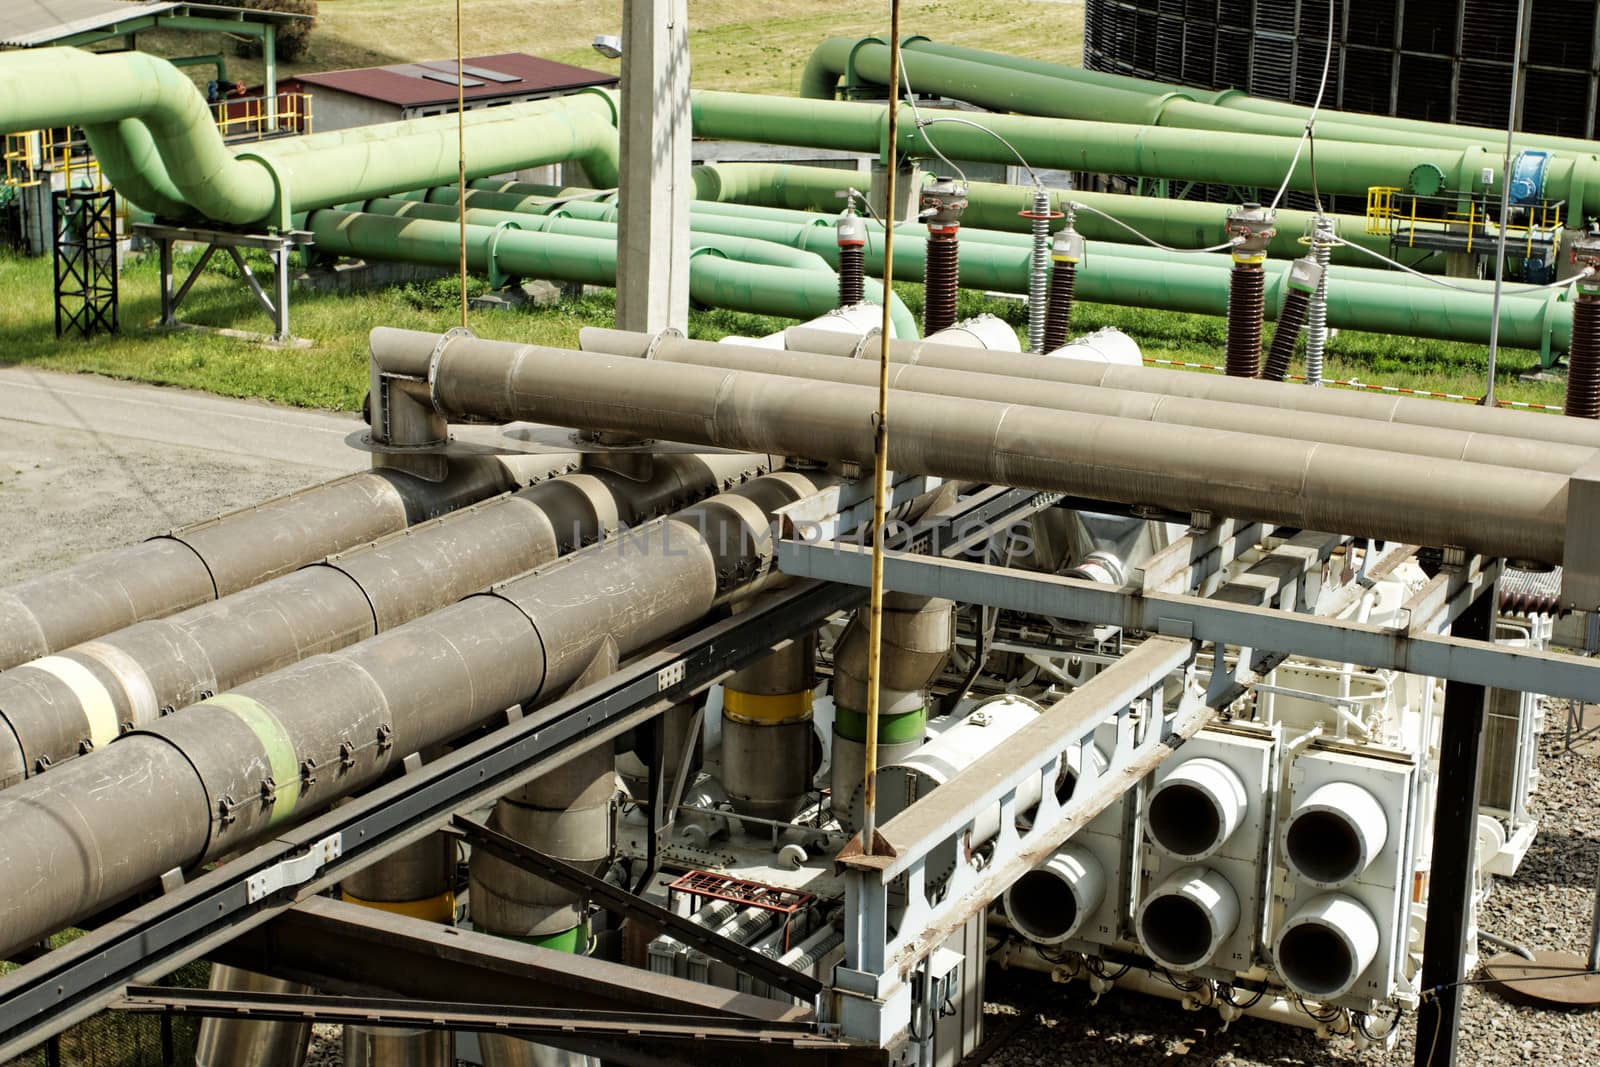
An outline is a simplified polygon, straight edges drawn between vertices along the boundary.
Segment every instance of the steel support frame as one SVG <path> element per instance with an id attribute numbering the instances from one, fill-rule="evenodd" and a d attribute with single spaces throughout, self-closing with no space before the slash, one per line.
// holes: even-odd
<path id="1" fill-rule="evenodd" d="M 310 242 L 312 238 L 309 232 L 295 231 L 285 234 L 252 234 L 136 222 L 133 229 L 157 244 L 160 261 L 161 326 L 172 327 L 181 325 L 176 316 L 180 306 L 219 248 L 224 250 L 238 268 L 243 282 L 273 324 L 272 340 L 281 342 L 290 340 L 289 309 L 290 254 L 297 248 Z M 206 244 L 206 249 L 181 284 L 174 289 L 173 247 L 179 241 Z M 240 253 L 239 248 L 266 250 L 273 260 L 273 293 L 270 297 Z"/>
<path id="2" fill-rule="evenodd" d="M 450 824 L 455 816 L 482 807 L 592 747 L 641 726 L 791 638 L 818 627 L 828 616 L 859 606 L 865 591 L 846 585 L 800 581 L 739 613 L 636 659 L 608 677 L 523 716 L 508 715 L 508 725 L 279 836 L 186 884 L 174 873 L 172 890 L 0 979 L 0 1062 L 4 1062 L 109 1005 L 126 985 L 153 980 L 240 937 L 359 870 Z M 920 523 L 913 532 L 923 543 L 948 542 L 953 553 L 962 542 L 948 531 L 964 528 L 970 514 L 996 508 L 1014 516 L 1048 504 L 1030 491 L 987 489 Z M 816 519 L 827 524 L 835 513 L 832 507 L 817 510 Z"/>
<path id="3" fill-rule="evenodd" d="M 1286 656 L 1241 648 L 1232 669 L 1227 666 L 1225 645 L 1213 646 L 1213 673 L 1203 688 L 1194 669 L 1198 643 L 1186 638 L 1151 637 L 1048 709 L 1001 748 L 986 755 L 879 829 L 886 848 L 866 857 L 854 841 L 839 858 L 846 871 L 846 961 L 834 971 L 844 1035 L 890 1048 L 908 1034 L 912 1009 L 909 977 L 928 953 L 1156 767 L 1209 720 L 1213 711 L 1231 704 Z M 1212 594 L 1235 603 L 1280 605 L 1290 611 L 1310 610 L 1307 576 L 1319 570 L 1343 537 L 1300 531 L 1274 548 L 1246 572 Z M 1169 549 L 1161 567 L 1149 574 L 1155 581 L 1208 584 L 1220 573 L 1215 557 L 1243 550 L 1233 541 L 1255 536 L 1256 528 L 1195 529 Z M 972 824 L 999 806 L 999 832 L 984 863 L 959 862 L 945 885 L 930 886 L 926 866 L 933 852 L 954 838 L 960 853 L 973 857 Z M 1018 828 L 1015 794 L 1024 781 L 1056 782 L 1061 763 L 1077 748 L 1078 783 L 1064 804 L 1046 787 L 1024 830 Z M 1113 716 L 1115 728 L 1103 771 L 1080 751 L 1096 744 L 1096 731 Z"/>
<path id="4" fill-rule="evenodd" d="M 87 339 L 99 333 L 119 333 L 119 281 L 115 190 L 68 189 L 50 194 L 53 222 L 52 249 L 56 338 L 74 332 Z"/>
<path id="5" fill-rule="evenodd" d="M 1121 626 L 1125 631 L 1167 635 L 1356 664 L 1455 681 L 1595 702 L 1600 701 L 1600 662 L 1576 656 L 1493 645 L 1486 641 L 1440 634 L 1455 615 L 1498 578 L 1500 563 L 1473 557 L 1446 571 L 1411 602 L 1407 624 L 1388 626 L 1293 614 L 1270 608 L 1224 603 L 1190 595 L 1117 588 L 1087 581 L 893 551 L 885 554 L 885 587 L 900 592 L 994 605 L 1037 615 Z M 866 550 L 836 542 L 817 546 L 786 539 L 779 547 L 779 568 L 792 575 L 866 586 L 871 562 Z"/>

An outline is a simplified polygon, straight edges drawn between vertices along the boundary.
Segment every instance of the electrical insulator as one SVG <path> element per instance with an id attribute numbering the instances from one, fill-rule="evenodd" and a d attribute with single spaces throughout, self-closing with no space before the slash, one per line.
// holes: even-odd
<path id="1" fill-rule="evenodd" d="M 1291 263 L 1286 279 L 1287 289 L 1284 305 L 1277 319 L 1275 334 L 1261 376 L 1266 379 L 1280 382 L 1286 379 L 1297 340 L 1311 302 L 1322 277 L 1322 268 L 1313 258 L 1305 257 Z"/>
<path id="2" fill-rule="evenodd" d="M 1030 271 L 1028 308 L 1029 316 L 1029 350 L 1033 352 L 1049 351 L 1045 344 L 1047 325 L 1051 256 L 1050 224 L 1053 220 L 1062 217 L 1061 213 L 1052 210 L 1050 193 L 1041 186 L 1034 190 L 1031 208 L 1018 213 L 1022 217 L 1030 220 L 1033 240 Z"/>
<path id="3" fill-rule="evenodd" d="M 968 204 L 967 182 L 941 177 L 924 188 L 921 195 L 919 217 L 928 225 L 929 235 L 925 259 L 924 334 L 930 334 L 949 327 L 956 322 L 959 270 L 958 234 L 961 216 Z"/>
<path id="4" fill-rule="evenodd" d="M 865 296 L 864 275 L 864 260 L 867 235 L 865 225 L 852 207 L 847 206 L 837 220 L 836 228 L 839 257 L 838 278 L 840 308 L 850 307 L 862 302 Z"/>
<path id="5" fill-rule="evenodd" d="M 1043 352 L 1053 352 L 1065 345 L 1069 333 L 1074 300 L 1076 270 L 1086 254 L 1083 237 L 1075 231 L 1069 218 L 1067 227 L 1056 235 L 1051 253 L 1053 263 L 1042 347 Z"/>
<path id="6" fill-rule="evenodd" d="M 1248 203 L 1228 216 L 1226 232 L 1237 241 L 1233 248 L 1234 267 L 1231 275 L 1227 317 L 1226 372 L 1229 376 L 1256 377 L 1259 373 L 1263 324 L 1265 279 L 1264 266 L 1269 242 L 1276 235 L 1275 210 L 1253 203 Z"/>
<path id="7" fill-rule="evenodd" d="M 1572 316 L 1572 338 L 1568 354 L 1568 375 L 1564 407 L 1564 415 L 1592 419 L 1600 418 L 1600 274 L 1592 273 L 1577 280 Z M 1572 262 L 1592 271 L 1600 271 L 1600 228 L 1592 224 L 1572 246 Z"/>

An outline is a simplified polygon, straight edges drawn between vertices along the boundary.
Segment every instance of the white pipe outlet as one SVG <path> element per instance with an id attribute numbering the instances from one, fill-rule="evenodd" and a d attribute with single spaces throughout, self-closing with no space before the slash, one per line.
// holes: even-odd
<path id="1" fill-rule="evenodd" d="M 871 331 L 882 328 L 882 306 L 868 301 L 843 308 L 834 309 L 816 318 L 781 331 L 788 347 L 803 350 L 803 344 L 806 334 L 811 331 L 819 331 L 836 334 L 843 333 L 862 338 Z M 891 325 L 891 337 L 895 333 Z"/>
<path id="2" fill-rule="evenodd" d="M 1187 971 L 1206 964 L 1238 925 L 1240 910 L 1237 894 L 1227 879 L 1217 871 L 1199 866 L 1189 866 L 1180 869 L 1150 892 L 1141 903 L 1136 916 L 1136 929 L 1140 943 L 1149 957 L 1168 969 Z"/>
<path id="3" fill-rule="evenodd" d="M 1384 847 L 1388 834 L 1388 818 L 1381 804 L 1368 790 L 1350 781 L 1324 782 L 1294 804 L 1285 828 L 1284 851 L 1286 862 L 1296 876 L 1321 889 L 1335 889 L 1358 878 Z"/>
<path id="4" fill-rule="evenodd" d="M 977 348 L 992 351 L 1021 352 L 1021 345 L 1017 332 L 1007 322 L 996 316 L 984 314 L 964 320 L 928 336 L 925 341 L 942 344 Z"/>
<path id="5" fill-rule="evenodd" d="M 1086 918 L 1100 906 L 1105 893 L 1105 875 L 1100 861 L 1084 847 L 1068 844 L 1053 854 L 1044 864 L 1025 874 L 1007 889 L 1002 900 L 1005 912 L 1014 929 L 1036 943 L 1051 945 L 1060 943 L 1076 935 Z"/>
<path id="6" fill-rule="evenodd" d="M 1137 343 L 1130 336 L 1112 327 L 1106 327 L 1076 339 L 1066 345 L 1047 354 L 1051 357 L 1072 359 L 1128 366 L 1142 366 L 1142 352 Z"/>
<path id="7" fill-rule="evenodd" d="M 1375 958 L 1379 945 L 1379 931 L 1374 917 L 1359 901 L 1345 894 L 1331 893 L 1314 897 L 1284 923 L 1274 942 L 1274 955 L 1279 973 L 1287 986 L 1304 997 L 1325 1000 L 1338 998 L 1349 991 Z"/>
<path id="8" fill-rule="evenodd" d="M 1177 765 L 1153 787 L 1144 814 L 1145 831 L 1155 845 L 1168 854 L 1183 860 L 1198 861 L 1215 854 L 1235 831 L 1247 812 L 1248 800 L 1243 783 L 1235 772 L 1219 760 L 1208 757 L 1196 757 Z"/>

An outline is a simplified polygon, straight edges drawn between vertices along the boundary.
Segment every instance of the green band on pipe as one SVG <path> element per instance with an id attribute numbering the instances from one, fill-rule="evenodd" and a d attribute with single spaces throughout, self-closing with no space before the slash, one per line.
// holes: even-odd
<path id="1" fill-rule="evenodd" d="M 586 924 L 581 924 L 554 934 L 542 936 L 509 938 L 532 946 L 572 954 L 582 954 L 587 947 L 588 938 Z"/>
<path id="2" fill-rule="evenodd" d="M 921 740 L 925 732 L 927 716 L 925 707 L 896 715 L 880 715 L 878 727 L 878 740 L 880 744 L 899 744 Z M 843 738 L 864 743 L 867 736 L 867 719 L 864 713 L 838 708 L 835 715 L 835 728 Z"/>
<path id="3" fill-rule="evenodd" d="M 297 805 L 300 786 L 298 764 L 292 738 L 269 708 L 252 699 L 235 693 L 226 693 L 202 702 L 202 706 L 220 707 L 230 712 L 249 727 L 260 741 L 269 759 L 275 790 L 272 812 L 268 821 L 269 826 L 277 824 L 289 817 Z"/>

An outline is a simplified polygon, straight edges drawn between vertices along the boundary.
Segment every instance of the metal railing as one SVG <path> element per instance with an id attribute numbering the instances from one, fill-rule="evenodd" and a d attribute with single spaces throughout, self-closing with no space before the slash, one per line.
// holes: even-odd
<path id="1" fill-rule="evenodd" d="M 283 90 L 274 96 L 251 96 L 223 98 L 208 105 L 224 139 L 229 142 L 261 140 L 270 137 L 311 133 L 313 124 L 312 93 Z"/>
<path id="2" fill-rule="evenodd" d="M 1434 235 L 1453 235 L 1465 237 L 1465 251 L 1471 254 L 1477 241 L 1497 238 L 1501 227 L 1490 208 L 1487 194 L 1469 194 L 1446 190 L 1434 195 L 1413 194 L 1392 186 L 1377 186 L 1368 188 L 1365 214 L 1367 235 L 1388 237 L 1393 243 L 1410 248 Z M 1566 201 L 1542 199 L 1528 204 L 1515 205 L 1504 226 L 1509 243 L 1522 244 L 1524 256 L 1532 258 L 1536 245 L 1553 243 L 1562 225 Z"/>

